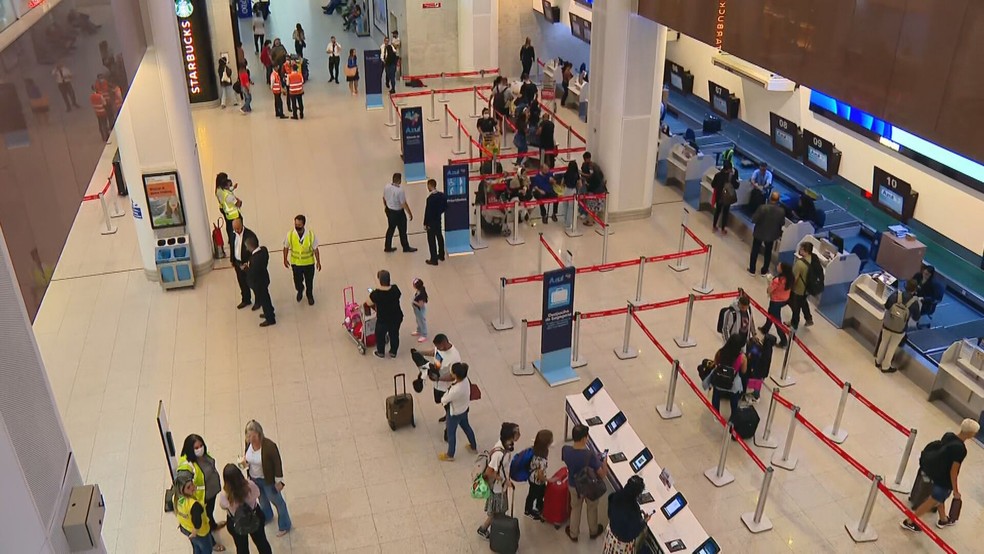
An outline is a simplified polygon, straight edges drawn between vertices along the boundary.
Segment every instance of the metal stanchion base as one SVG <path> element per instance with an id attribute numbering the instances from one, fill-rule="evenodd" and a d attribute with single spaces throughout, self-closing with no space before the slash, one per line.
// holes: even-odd
<path id="1" fill-rule="evenodd" d="M 778 451 L 774 453 L 771 459 L 771 463 L 773 466 L 792 471 L 796 468 L 799 459 L 791 453 L 786 460 L 782 460 L 782 453 Z"/>
<path id="2" fill-rule="evenodd" d="M 391 123 L 385 122 L 384 125 L 391 128 L 396 127 L 396 123 Z"/>
<path id="3" fill-rule="evenodd" d="M 867 529 L 863 532 L 858 530 L 856 524 L 845 524 L 845 528 L 853 540 L 858 543 L 867 542 L 871 542 L 877 540 L 878 536 L 874 528 L 869 525 Z"/>
<path id="4" fill-rule="evenodd" d="M 742 521 L 750 532 L 756 534 L 773 529 L 773 525 L 771 521 L 767 516 L 763 515 L 757 524 L 754 520 L 754 512 L 748 512 L 741 515 L 741 519 Z"/>
<path id="5" fill-rule="evenodd" d="M 712 293 L 714 289 L 710 286 L 706 286 L 706 287 L 698 285 L 693 287 L 692 290 L 701 294 L 707 294 Z"/>
<path id="6" fill-rule="evenodd" d="M 786 375 L 788 376 L 786 378 L 778 377 L 770 377 L 773 382 L 777 387 L 783 388 L 791 386 L 797 383 L 794 377 Z"/>
<path id="7" fill-rule="evenodd" d="M 450 133 L 446 134 L 442 133 L 440 136 L 441 138 L 448 139 L 453 137 L 453 134 Z"/>
<path id="8" fill-rule="evenodd" d="M 506 242 L 512 246 L 516 246 L 520 245 L 525 244 L 525 240 L 523 240 L 518 234 L 514 233 L 506 238 Z"/>
<path id="9" fill-rule="evenodd" d="M 615 348 L 614 352 L 617 358 L 621 360 L 626 360 L 636 358 L 638 355 L 638 350 L 632 349 L 634 350 L 625 351 Z"/>
<path id="10" fill-rule="evenodd" d="M 488 248 L 488 244 L 484 240 L 480 240 L 473 236 L 470 240 L 470 244 L 473 250 L 477 250 L 484 249 Z"/>
<path id="11" fill-rule="evenodd" d="M 656 408 L 657 413 L 662 419 L 666 420 L 678 418 L 682 416 L 682 410 L 675 403 L 670 410 L 667 410 L 665 405 L 658 405 Z"/>
<path id="12" fill-rule="evenodd" d="M 113 226 L 109 229 L 104 228 L 101 232 L 102 235 L 109 235 L 114 234 L 116 233 L 118 229 L 116 226 Z"/>
<path id="13" fill-rule="evenodd" d="M 440 121 L 440 118 L 434 117 L 436 118 L 428 117 L 425 119 L 429 122 L 436 122 Z"/>
<path id="14" fill-rule="evenodd" d="M 398 135 L 396 136 L 392 136 L 389 138 L 393 141 L 400 141 L 401 139 L 402 138 Z"/>
<path id="15" fill-rule="evenodd" d="M 688 348 L 694 347 L 698 344 L 693 338 L 689 338 L 685 340 L 681 337 L 675 337 L 674 341 L 679 348 Z"/>
<path id="16" fill-rule="evenodd" d="M 583 232 L 579 229 L 577 230 L 573 230 L 569 228 L 565 228 L 565 233 L 568 237 L 575 238 L 583 236 Z"/>
<path id="17" fill-rule="evenodd" d="M 907 495 L 911 493 L 911 486 L 908 486 L 901 484 L 890 483 L 888 486 L 889 490 L 902 494 Z"/>
<path id="18" fill-rule="evenodd" d="M 771 449 L 776 449 L 778 446 L 778 441 L 772 436 L 768 439 L 763 439 L 757 435 L 753 438 L 753 442 L 757 447 Z"/>
<path id="19" fill-rule="evenodd" d="M 576 359 L 572 359 L 571 364 L 572 369 L 574 369 L 586 366 L 588 364 L 588 360 L 584 356 Z"/>
<path id="20" fill-rule="evenodd" d="M 527 376 L 534 375 L 536 372 L 535 368 L 531 367 L 527 368 L 523 367 L 518 364 L 514 364 L 512 367 L 512 374 L 515 376 Z"/>
<path id="21" fill-rule="evenodd" d="M 604 229 L 599 227 L 595 229 L 595 231 L 598 235 L 603 236 L 604 236 Z M 615 232 L 614 228 L 610 225 L 609 226 L 608 235 L 611 236 L 615 234 Z"/>
<path id="22" fill-rule="evenodd" d="M 713 484 L 717 487 L 722 487 L 731 483 L 735 480 L 735 477 L 725 469 L 721 476 L 717 476 L 717 467 L 708 469 L 704 473 L 705 477 Z"/>
<path id="23" fill-rule="evenodd" d="M 685 264 L 681 263 L 682 264 L 672 264 L 667 267 L 672 270 L 678 272 L 683 272 L 688 270 L 689 266 Z"/>
<path id="24" fill-rule="evenodd" d="M 834 435 L 832 426 L 828 426 L 823 429 L 824 434 L 834 442 L 838 444 L 844 443 L 848 436 L 848 431 L 841 429 Z"/>
<path id="25" fill-rule="evenodd" d="M 453 149 L 452 152 L 455 155 L 463 155 L 465 154 L 465 150 L 463 148 L 461 149 Z"/>
<path id="26" fill-rule="evenodd" d="M 492 328 L 498 331 L 502 331 L 512 329 L 514 326 L 512 320 L 507 317 L 502 321 L 494 320 L 491 322 Z"/>

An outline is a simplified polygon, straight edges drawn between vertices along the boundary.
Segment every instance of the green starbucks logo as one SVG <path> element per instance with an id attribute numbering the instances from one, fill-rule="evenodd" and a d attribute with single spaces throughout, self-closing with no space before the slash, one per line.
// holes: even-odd
<path id="1" fill-rule="evenodd" d="M 178 17 L 183 18 L 187 18 L 191 16 L 194 10 L 194 8 L 191 0 L 176 0 L 175 5 L 175 10 Z"/>

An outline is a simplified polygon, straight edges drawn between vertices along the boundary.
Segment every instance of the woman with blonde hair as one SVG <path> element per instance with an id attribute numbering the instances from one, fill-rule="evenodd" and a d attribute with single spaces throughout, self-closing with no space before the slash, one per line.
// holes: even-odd
<path id="1" fill-rule="evenodd" d="M 284 497 L 281 493 L 285 485 L 283 478 L 283 468 L 280 453 L 276 443 L 265 437 L 262 426 L 256 420 L 252 420 L 246 424 L 245 433 L 245 453 L 240 465 L 248 470 L 248 476 L 256 485 L 260 492 L 259 502 L 266 521 L 271 521 L 273 517 L 273 505 L 277 507 L 278 537 L 285 535 L 290 531 L 292 524 Z"/>

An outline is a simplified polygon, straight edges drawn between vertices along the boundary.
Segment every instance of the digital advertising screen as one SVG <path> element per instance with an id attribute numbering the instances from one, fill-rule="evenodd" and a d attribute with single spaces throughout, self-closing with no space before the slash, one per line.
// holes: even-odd
<path id="1" fill-rule="evenodd" d="M 811 145 L 807 145 L 807 159 L 810 163 L 823 172 L 828 171 L 828 156 L 823 152 L 817 148 Z"/>
<path id="2" fill-rule="evenodd" d="M 886 208 L 897 214 L 902 214 L 904 201 L 903 197 L 894 191 L 886 187 L 879 187 L 878 202 Z"/>
<path id="3" fill-rule="evenodd" d="M 670 77 L 670 82 L 673 87 L 682 92 L 683 90 L 683 84 L 682 75 L 674 73 Z"/>
<path id="4" fill-rule="evenodd" d="M 774 113 L 770 112 L 770 137 L 772 145 L 793 157 L 797 157 L 797 138 L 799 134 L 799 127 L 794 123 Z"/>
<path id="5" fill-rule="evenodd" d="M 719 96 L 713 96 L 713 103 L 712 103 L 714 110 L 720 113 L 728 114 L 728 106 L 727 101 L 723 98 Z"/>
<path id="6" fill-rule="evenodd" d="M 774 130 L 773 137 L 776 144 L 791 152 L 794 151 L 794 137 L 789 133 L 781 129 L 777 128 Z"/>

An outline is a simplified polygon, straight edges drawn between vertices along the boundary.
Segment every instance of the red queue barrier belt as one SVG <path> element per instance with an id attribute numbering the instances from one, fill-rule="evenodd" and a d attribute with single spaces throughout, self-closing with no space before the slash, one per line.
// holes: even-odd
<path id="1" fill-rule="evenodd" d="M 566 266 L 562 260 L 553 249 L 546 241 L 541 234 L 539 237 L 539 241 L 541 244 L 553 258 L 557 262 L 561 269 L 565 268 Z"/>
<path id="2" fill-rule="evenodd" d="M 603 229 L 608 226 L 601 218 L 590 209 L 582 199 L 578 198 L 576 201 L 583 210 L 590 215 L 595 222 Z"/>
<path id="3" fill-rule="evenodd" d="M 106 195 L 111 185 L 112 180 L 115 173 L 115 168 L 111 168 L 111 171 L 108 177 L 106 183 L 100 193 L 92 195 L 87 195 L 83 196 L 82 201 L 86 201 L 97 200 L 100 195 Z"/>
<path id="4" fill-rule="evenodd" d="M 706 245 L 690 228 L 685 225 L 684 224 L 684 228 L 687 235 L 699 245 L 704 248 Z"/>
<path id="5" fill-rule="evenodd" d="M 547 107 L 542 101 L 539 100 L 537 101 L 541 108 L 553 117 L 555 121 L 563 127 L 569 130 L 571 134 L 582 142 L 586 144 L 586 139 L 582 136 L 569 124 L 565 122 L 554 112 Z"/>
<path id="6" fill-rule="evenodd" d="M 517 131 L 517 127 L 513 124 L 511 120 L 503 114 L 497 110 L 493 110 L 496 115 L 497 115 L 515 132 Z M 478 96 L 487 103 L 490 103 L 490 99 L 480 92 L 478 92 Z"/>
<path id="7" fill-rule="evenodd" d="M 559 148 L 554 150 L 547 150 L 541 151 L 545 154 L 556 155 L 570 153 L 578 153 L 586 151 L 586 147 Z M 493 157 L 489 157 L 469 158 L 451 159 L 451 164 L 462 164 L 479 163 L 487 161 L 492 161 Z M 534 158 L 535 156 L 528 153 L 518 153 L 503 154 L 496 157 L 496 159 L 500 160 L 522 158 Z"/>
<path id="8" fill-rule="evenodd" d="M 405 81 L 416 80 L 423 80 L 446 77 L 452 78 L 459 77 L 481 76 L 490 75 L 495 75 L 499 74 L 499 68 L 493 68 L 491 69 L 485 69 L 463 72 L 455 72 L 437 73 L 414 75 L 404 75 L 401 79 Z"/>
<path id="9" fill-rule="evenodd" d="M 472 175 L 469 178 L 470 181 L 478 181 L 485 180 L 503 182 L 508 178 L 514 177 L 517 173 L 516 171 L 508 171 L 503 173 Z M 566 166 L 559 166 L 561 167 L 556 167 L 550 170 L 550 174 L 556 174 L 566 172 L 567 168 Z M 591 197 L 597 196 L 599 195 L 591 195 Z"/>

